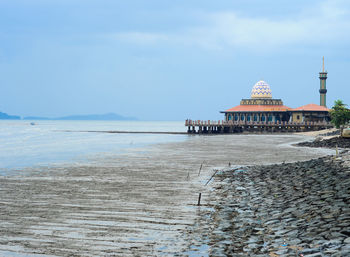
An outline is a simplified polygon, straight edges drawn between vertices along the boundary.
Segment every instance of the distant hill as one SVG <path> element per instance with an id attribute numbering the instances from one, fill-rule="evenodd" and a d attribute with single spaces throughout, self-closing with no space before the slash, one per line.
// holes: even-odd
<path id="1" fill-rule="evenodd" d="M 50 120 L 50 118 L 44 117 L 30 116 L 26 117 L 24 117 L 23 120 Z"/>
<path id="2" fill-rule="evenodd" d="M 74 115 L 57 118 L 54 120 L 137 120 L 136 118 L 132 117 L 125 117 L 121 115 L 113 113 L 109 113 L 105 114 L 99 114 L 81 115 Z"/>
<path id="3" fill-rule="evenodd" d="M 31 116 L 25 117 L 22 119 L 27 120 L 137 120 L 136 118 L 132 117 L 125 117 L 121 115 L 113 113 L 109 113 L 105 114 L 100 114 L 80 115 L 74 115 L 61 117 L 55 118 L 51 118 L 43 117 Z"/>
<path id="4" fill-rule="evenodd" d="M 9 115 L 5 113 L 1 112 L 0 113 L 0 119 L 14 120 L 18 120 L 22 118 L 19 116 Z"/>

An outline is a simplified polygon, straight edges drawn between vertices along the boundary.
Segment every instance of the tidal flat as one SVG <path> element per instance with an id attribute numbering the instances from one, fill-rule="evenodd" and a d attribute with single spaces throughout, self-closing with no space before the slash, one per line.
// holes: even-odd
<path id="1" fill-rule="evenodd" d="M 42 254 L 48 256 L 199 256 L 212 255 L 214 247 L 203 235 L 201 227 L 206 228 L 201 220 L 212 226 L 216 224 L 209 219 L 217 204 L 224 200 L 216 198 L 218 179 L 205 185 L 215 169 L 224 170 L 243 166 L 302 161 L 321 157 L 334 152 L 326 149 L 314 149 L 292 146 L 290 144 L 310 139 L 304 136 L 286 135 L 223 135 L 221 136 L 191 136 L 183 142 L 159 144 L 140 149 L 131 149 L 123 153 L 96 156 L 84 164 L 69 163 L 44 167 L 32 167 L 12 172 L 8 171 L 0 176 L 0 256 L 34 256 Z M 202 193 L 201 206 L 197 206 L 198 193 Z"/>

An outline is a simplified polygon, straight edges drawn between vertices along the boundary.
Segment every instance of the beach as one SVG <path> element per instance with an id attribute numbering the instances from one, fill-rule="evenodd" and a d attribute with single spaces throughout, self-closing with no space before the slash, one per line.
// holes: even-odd
<path id="1" fill-rule="evenodd" d="M 215 223 L 212 214 L 229 199 L 225 194 L 236 189 L 230 189 L 231 182 L 221 181 L 225 174 L 236 174 L 230 170 L 244 166 L 254 170 L 255 165 L 266 165 L 274 163 L 304 161 L 314 158 L 319 158 L 335 152 L 325 149 L 296 148 L 290 144 L 311 139 L 310 137 L 291 135 L 225 135 L 221 136 L 190 136 L 186 141 L 158 144 L 147 147 L 134 148 L 122 153 L 96 156 L 84 164 L 72 163 L 41 167 L 31 167 L 1 176 L 0 202 L 1 206 L 0 221 L 0 256 L 34 256 L 41 254 L 48 256 L 206 256 L 224 253 L 215 245 L 226 245 L 229 239 L 221 240 L 220 236 L 212 242 L 204 237 L 209 233 L 215 235 L 215 231 L 208 229 L 208 225 L 220 231 L 221 225 Z M 245 177 L 243 184 L 249 183 L 248 171 L 243 171 L 240 176 Z M 216 170 L 221 170 L 208 185 L 204 185 Z M 226 191 L 216 187 L 221 183 L 226 183 Z M 202 193 L 201 206 L 197 206 L 198 194 Z M 235 198 L 236 194 L 229 196 L 238 203 L 241 198 Z M 243 208 L 242 216 L 248 216 L 247 209 Z M 233 221 L 227 218 L 220 218 L 228 223 Z M 247 204 L 247 200 L 240 203 Z"/>

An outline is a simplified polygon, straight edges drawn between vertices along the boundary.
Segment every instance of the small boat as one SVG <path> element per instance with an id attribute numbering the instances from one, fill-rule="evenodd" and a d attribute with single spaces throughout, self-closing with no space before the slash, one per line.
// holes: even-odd
<path id="1" fill-rule="evenodd" d="M 33 122 L 31 122 L 30 125 L 37 125 Z"/>

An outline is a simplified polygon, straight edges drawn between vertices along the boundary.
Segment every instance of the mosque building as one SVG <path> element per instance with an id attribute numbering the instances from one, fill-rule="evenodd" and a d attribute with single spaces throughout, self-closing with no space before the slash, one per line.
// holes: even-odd
<path id="1" fill-rule="evenodd" d="M 314 104 L 309 104 L 296 108 L 291 108 L 284 105 L 282 100 L 272 98 L 272 92 L 270 86 L 264 81 L 258 81 L 254 86 L 252 90 L 250 99 L 242 99 L 239 105 L 225 111 L 220 112 L 225 114 L 225 121 L 244 122 L 270 122 L 274 123 L 289 122 L 295 123 L 312 122 L 330 122 L 329 110 L 326 105 L 326 95 L 327 91 L 326 86 L 327 73 L 324 69 L 324 59 L 323 61 L 323 70 L 319 73 L 320 83 L 320 105 Z"/>

